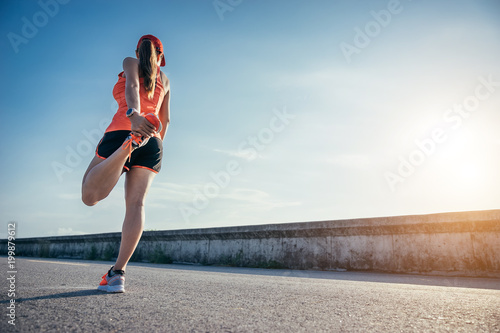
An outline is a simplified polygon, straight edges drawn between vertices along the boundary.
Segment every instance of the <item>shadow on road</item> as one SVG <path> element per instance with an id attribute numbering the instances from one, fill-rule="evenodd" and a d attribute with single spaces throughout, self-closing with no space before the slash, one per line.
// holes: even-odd
<path id="1" fill-rule="evenodd" d="M 39 300 L 50 299 L 66 298 L 77 297 L 81 297 L 95 295 L 107 295 L 108 293 L 103 292 L 96 289 L 90 289 L 88 290 L 82 290 L 52 294 L 27 298 L 20 298 L 15 300 L 16 303 L 22 303 L 22 302 Z M 0 304 L 10 303 L 10 300 L 0 301 Z"/>

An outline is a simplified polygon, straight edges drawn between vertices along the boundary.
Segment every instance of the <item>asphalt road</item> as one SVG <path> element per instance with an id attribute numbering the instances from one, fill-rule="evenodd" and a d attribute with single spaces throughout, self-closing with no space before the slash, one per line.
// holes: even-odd
<path id="1" fill-rule="evenodd" d="M 10 300 L 8 293 L 10 283 L 6 257 L 0 257 L 0 268 L 2 275 L 0 305 L 0 332 L 318 332 L 500 332 L 500 279 L 433 277 L 368 273 L 302 271 L 171 265 L 129 264 L 126 277 L 126 294 L 109 294 L 95 290 L 101 277 L 113 263 L 107 262 L 25 258 L 16 258 L 17 266 L 15 285 L 15 326 L 8 323 Z"/>

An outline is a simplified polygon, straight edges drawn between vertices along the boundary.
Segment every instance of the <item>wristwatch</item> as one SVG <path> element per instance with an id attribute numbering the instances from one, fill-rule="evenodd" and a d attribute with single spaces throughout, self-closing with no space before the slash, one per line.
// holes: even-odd
<path id="1" fill-rule="evenodd" d="M 129 117 L 131 117 L 135 112 L 139 112 L 134 108 L 129 108 L 126 112 L 126 116 Z"/>

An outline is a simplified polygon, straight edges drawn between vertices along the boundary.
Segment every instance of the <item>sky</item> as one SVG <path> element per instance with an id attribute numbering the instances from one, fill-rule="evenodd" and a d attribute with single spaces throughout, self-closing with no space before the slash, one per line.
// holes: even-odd
<path id="1" fill-rule="evenodd" d="M 146 201 L 146 231 L 330 220 L 492 209 L 500 209 L 500 65 L 500 1 L 394 1 L 304 1 L 294 0 L 126 1 L 65 0 L 7 1 L 0 3 L 1 54 L 0 109 L 1 115 L 0 238 L 6 238 L 8 222 L 17 221 L 17 237 L 33 237 L 120 232 L 125 210 L 122 178 L 107 198 L 91 208 L 81 202 L 81 181 L 98 141 L 117 108 L 111 93 L 125 57 L 133 56 L 137 41 L 143 34 L 154 34 L 163 41 L 167 66 L 162 68 L 171 81 L 171 122 L 164 143 L 163 168 L 155 178 Z"/>

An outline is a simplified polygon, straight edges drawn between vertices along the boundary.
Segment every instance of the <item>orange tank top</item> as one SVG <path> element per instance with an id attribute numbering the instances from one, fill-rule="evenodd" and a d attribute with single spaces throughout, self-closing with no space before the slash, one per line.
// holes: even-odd
<path id="1" fill-rule="evenodd" d="M 113 89 L 113 96 L 118 104 L 118 109 L 112 120 L 111 124 L 107 127 L 106 132 L 121 130 L 131 130 L 131 123 L 129 119 L 126 115 L 128 108 L 125 95 L 125 87 L 126 79 L 123 75 L 123 70 L 118 76 L 118 80 Z M 154 94 L 152 100 L 148 99 L 144 84 L 144 78 L 140 78 L 140 90 L 139 92 L 140 96 L 141 114 L 144 115 L 149 113 L 153 113 L 158 116 L 164 97 L 164 89 L 161 80 L 160 67 L 157 71 L 157 76 Z M 161 138 L 159 132 L 155 136 Z"/>

